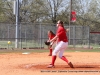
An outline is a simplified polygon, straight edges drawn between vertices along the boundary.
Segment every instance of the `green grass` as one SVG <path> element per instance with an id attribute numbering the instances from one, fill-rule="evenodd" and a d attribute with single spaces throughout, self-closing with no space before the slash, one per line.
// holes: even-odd
<path id="1" fill-rule="evenodd" d="M 5 53 L 20 53 L 27 52 L 34 53 L 38 53 L 49 52 L 49 50 L 39 49 L 29 49 L 31 50 L 27 49 L 23 50 L 19 49 L 17 50 L 0 50 L 0 54 Z M 65 52 L 100 52 L 100 49 L 67 49 L 69 50 L 65 50 Z"/>
<path id="2" fill-rule="evenodd" d="M 27 42 L 23 41 L 25 42 L 19 42 L 19 48 L 20 48 L 27 47 L 25 48 L 32 47 L 37 47 L 42 46 L 40 44 L 32 40 L 30 41 L 25 41 Z M 15 48 L 15 41 L 11 41 L 11 44 L 8 44 L 8 41 L 0 41 L 0 48 L 10 48 L 8 49 L 13 48 Z"/>
<path id="3" fill-rule="evenodd" d="M 68 49 L 70 50 L 66 50 L 66 52 L 100 52 L 100 49 Z"/>
<path id="4" fill-rule="evenodd" d="M 27 50 L 29 49 L 22 49 L 20 48 L 26 47 L 24 48 L 35 47 L 40 47 L 39 44 L 34 41 L 20 42 L 19 43 L 20 46 L 22 43 L 22 47 L 19 48 L 21 49 L 19 49 L 15 50 L 17 49 L 12 50 L 10 49 L 15 48 L 15 41 L 11 41 L 11 45 L 10 43 L 9 46 L 7 42 L 9 41 L 0 41 L 0 48 L 10 48 L 6 50 L 0 49 L 0 53 L 16 53 L 29 52 L 39 52 L 37 53 L 41 52 L 39 53 L 45 52 L 49 52 L 49 50 L 47 50 L 41 49 L 43 50 L 38 49 L 32 50 L 34 49 Z M 67 52 L 100 52 L 100 45 L 95 44 L 91 44 L 91 47 L 92 45 L 93 49 L 80 49 L 84 47 L 84 45 L 76 45 L 76 47 L 74 50 L 73 45 L 69 45 L 69 47 L 70 49 L 64 51 Z M 46 44 L 45 46 L 44 44 L 44 48 L 47 48 Z M 98 50 L 98 48 L 99 48 L 99 49 Z"/>
<path id="5" fill-rule="evenodd" d="M 19 41 L 19 48 L 23 48 L 26 47 L 24 48 L 35 47 L 41 47 L 41 45 L 40 43 L 33 40 L 23 40 L 21 41 L 23 42 Z M 10 48 L 15 48 L 15 41 L 11 41 L 11 45 L 10 43 L 9 45 L 7 40 L 1 40 L 0 43 L 0 48 L 7 48 L 12 49 Z M 100 48 L 100 45 L 96 44 L 90 44 L 90 47 L 96 48 Z M 88 47 L 88 45 L 76 45 L 75 44 L 75 48 L 79 48 Z M 47 46 L 43 44 L 42 45 L 42 46 L 46 48 Z M 73 45 L 69 45 L 70 48 L 74 47 Z"/>
<path id="6" fill-rule="evenodd" d="M 0 53 L 18 53 L 29 52 L 33 53 L 33 52 L 37 53 L 36 52 L 38 53 L 41 52 L 39 53 L 43 52 L 47 52 L 47 50 L 0 50 Z"/>

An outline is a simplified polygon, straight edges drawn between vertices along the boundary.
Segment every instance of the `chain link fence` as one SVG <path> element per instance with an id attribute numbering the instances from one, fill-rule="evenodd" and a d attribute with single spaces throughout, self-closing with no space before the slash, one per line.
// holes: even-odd
<path id="1" fill-rule="evenodd" d="M 46 24 L 40 23 L 20 23 L 19 26 L 19 38 L 17 38 L 19 41 L 19 48 L 23 49 L 30 48 L 28 49 L 40 48 L 44 48 L 48 47 L 43 43 L 48 39 L 47 31 L 48 33 L 48 30 L 52 30 L 55 34 L 56 32 L 56 26 L 55 24 L 51 24 L 47 23 L 49 24 L 44 23 Z M 87 26 L 81 26 L 69 25 L 71 26 L 65 25 L 66 30 L 68 28 L 70 28 L 70 31 L 65 34 L 68 36 L 69 40 L 69 47 L 82 47 L 87 46 L 89 49 L 91 41 L 90 36 L 90 28 Z M 0 48 L 8 49 L 8 48 L 10 49 L 15 48 L 15 38 L 16 40 L 15 36 L 16 34 L 15 35 L 16 31 L 15 33 L 16 29 L 15 31 L 16 27 L 15 29 L 16 25 L 14 24 L 6 24 L 0 23 Z M 12 43 L 8 43 L 9 40 Z"/>
<path id="2" fill-rule="evenodd" d="M 95 46 L 95 48 L 100 48 L 100 32 L 90 32 L 90 42 L 92 46 Z"/>
<path id="3" fill-rule="evenodd" d="M 89 37 L 90 39 L 89 31 L 90 31 L 88 26 L 70 26 L 70 32 L 68 34 L 70 35 L 68 35 L 70 39 L 69 40 L 69 45 L 71 45 L 73 47 L 83 47 L 87 46 L 89 49 L 90 45 L 90 42 Z"/>

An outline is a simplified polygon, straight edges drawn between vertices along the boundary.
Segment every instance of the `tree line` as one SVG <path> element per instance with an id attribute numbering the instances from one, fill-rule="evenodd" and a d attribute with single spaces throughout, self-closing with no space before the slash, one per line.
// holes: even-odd
<path id="1" fill-rule="evenodd" d="M 100 15 L 99 11 L 100 11 L 99 5 L 100 7 L 100 1 L 98 0 L 72 0 L 72 6 L 70 3 L 71 0 L 23 0 L 22 4 L 20 4 L 19 11 L 20 11 L 19 15 L 20 13 L 19 21 L 22 22 L 33 23 L 37 22 L 46 23 L 54 23 L 54 24 L 59 20 L 61 20 L 65 22 L 63 23 L 69 24 L 69 21 L 70 7 L 72 7 L 72 10 L 76 11 L 76 22 L 71 22 L 71 25 L 75 25 L 90 26 L 91 31 L 100 31 Z M 13 1 L 11 0 L 0 0 L 0 22 L 5 23 L 15 23 L 16 19 L 14 14 L 13 13 Z"/>

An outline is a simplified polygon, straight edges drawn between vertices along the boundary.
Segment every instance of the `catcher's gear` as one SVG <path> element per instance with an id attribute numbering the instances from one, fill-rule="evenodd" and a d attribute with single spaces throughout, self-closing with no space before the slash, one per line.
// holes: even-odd
<path id="1" fill-rule="evenodd" d="M 51 43 L 46 41 L 45 44 L 46 45 L 48 45 L 49 47 L 50 44 Z"/>

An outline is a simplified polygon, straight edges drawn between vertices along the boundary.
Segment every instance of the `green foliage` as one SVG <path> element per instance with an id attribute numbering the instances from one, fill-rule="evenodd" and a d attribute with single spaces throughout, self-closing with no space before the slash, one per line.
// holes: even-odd
<path id="1" fill-rule="evenodd" d="M 1 0 L 0 1 L 0 22 L 3 22 L 5 20 L 4 17 L 3 11 L 5 10 L 3 10 L 4 4 L 5 3 Z"/>
<path id="2" fill-rule="evenodd" d="M 69 0 L 23 0 L 22 6 L 21 4 L 20 7 L 20 22 L 41 22 L 56 23 L 56 21 L 60 19 L 64 21 L 67 24 L 69 24 L 69 16 L 71 4 L 70 3 L 71 0 L 67 1 Z M 99 15 L 100 17 L 99 11 L 100 13 L 100 8 L 98 7 L 100 7 L 99 3 L 100 1 L 96 0 L 72 0 L 72 10 L 76 11 L 77 17 L 76 15 L 77 21 L 73 23 L 70 24 L 77 25 L 87 25 L 91 27 L 90 29 L 93 31 L 100 31 L 100 19 Z M 13 2 L 12 0 L 10 1 L 4 0 L 0 0 L 0 22 L 4 22 L 15 23 L 15 15 L 13 13 Z"/>

